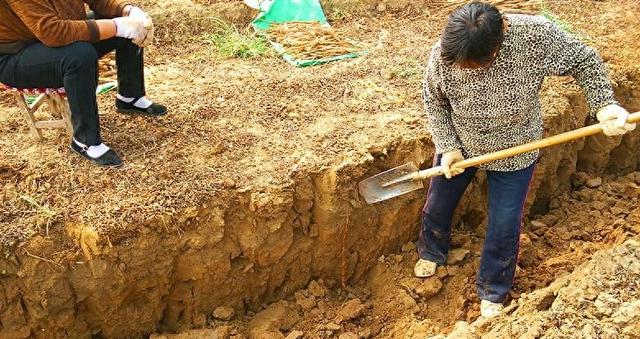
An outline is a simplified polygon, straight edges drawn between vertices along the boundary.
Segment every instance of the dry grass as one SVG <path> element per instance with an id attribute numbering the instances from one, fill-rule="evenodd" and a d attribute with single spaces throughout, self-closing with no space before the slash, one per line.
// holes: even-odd
<path id="1" fill-rule="evenodd" d="M 352 42 L 348 41 L 341 32 L 331 27 L 326 27 L 317 22 L 288 22 L 281 24 L 275 24 L 270 26 L 266 33 L 269 39 L 281 44 L 284 48 L 286 53 L 290 54 L 300 60 L 316 60 L 348 54 L 363 50 Z"/>

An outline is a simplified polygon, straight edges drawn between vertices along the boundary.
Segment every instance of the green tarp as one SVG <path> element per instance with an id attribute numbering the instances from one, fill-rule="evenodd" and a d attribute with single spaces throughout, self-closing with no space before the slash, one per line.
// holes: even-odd
<path id="1" fill-rule="evenodd" d="M 260 8 L 260 13 L 252 23 L 255 30 L 259 32 L 264 32 L 273 24 L 284 23 L 294 21 L 314 21 L 319 22 L 323 25 L 330 26 L 326 18 L 322 8 L 318 0 L 268 0 L 263 2 Z M 272 41 L 269 41 L 273 46 L 283 57 L 288 62 L 299 67 L 304 67 L 316 65 L 338 60 L 358 57 L 360 53 L 353 53 L 316 60 L 302 60 L 296 59 L 291 55 L 286 53 L 282 45 Z"/>

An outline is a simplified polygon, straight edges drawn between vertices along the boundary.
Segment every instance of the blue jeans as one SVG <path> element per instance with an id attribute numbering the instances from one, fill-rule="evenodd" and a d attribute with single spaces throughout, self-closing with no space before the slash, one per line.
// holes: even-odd
<path id="1" fill-rule="evenodd" d="M 535 167 L 535 163 L 524 169 L 507 172 L 487 171 L 489 216 L 488 224 L 477 281 L 477 290 L 480 298 L 494 302 L 503 302 L 512 286 L 519 248 L 519 237 L 524 205 Z M 478 168 L 468 168 L 461 174 L 450 179 L 439 176 L 431 179 L 426 204 L 422 212 L 422 228 L 418 243 L 418 250 L 420 257 L 444 265 L 450 246 L 451 224 L 452 217 L 460 199 Z M 440 155 L 434 161 L 435 165 L 439 165 Z"/>

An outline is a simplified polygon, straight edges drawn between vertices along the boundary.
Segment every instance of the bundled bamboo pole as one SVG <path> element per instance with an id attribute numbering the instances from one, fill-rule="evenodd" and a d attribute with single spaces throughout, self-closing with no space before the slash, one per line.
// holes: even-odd
<path id="1" fill-rule="evenodd" d="M 359 47 L 350 42 L 334 29 L 330 27 L 323 26 L 318 22 L 289 22 L 285 23 L 272 25 L 267 31 L 268 38 L 282 45 L 287 53 L 300 60 L 315 60 L 347 54 L 360 51 Z"/>

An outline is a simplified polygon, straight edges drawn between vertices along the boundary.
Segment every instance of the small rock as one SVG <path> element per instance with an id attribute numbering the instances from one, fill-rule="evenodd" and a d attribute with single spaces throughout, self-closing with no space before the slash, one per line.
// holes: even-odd
<path id="1" fill-rule="evenodd" d="M 447 265 L 453 265 L 458 263 L 465 259 L 466 255 L 469 253 L 469 249 L 459 248 L 457 249 L 450 250 L 446 261 Z"/>
<path id="2" fill-rule="evenodd" d="M 214 329 L 214 338 L 224 339 L 228 339 L 230 337 L 232 329 L 231 326 L 225 325 L 221 326 L 219 326 Z"/>
<path id="3" fill-rule="evenodd" d="M 344 306 L 337 312 L 336 323 L 339 324 L 347 320 L 355 319 L 361 316 L 364 312 L 366 308 L 358 298 L 352 299 L 346 302 Z"/>
<path id="4" fill-rule="evenodd" d="M 454 326 L 453 331 L 446 337 L 449 338 L 474 338 L 478 337 L 475 334 L 475 329 L 469 323 L 462 321 L 458 321 Z"/>
<path id="5" fill-rule="evenodd" d="M 380 72 L 381 76 L 387 80 L 392 80 L 396 75 L 394 71 L 387 69 L 385 69 Z"/>
<path id="6" fill-rule="evenodd" d="M 309 283 L 308 290 L 311 295 L 317 297 L 324 297 L 326 294 L 326 288 L 319 283 L 314 280 Z"/>
<path id="7" fill-rule="evenodd" d="M 423 283 L 416 288 L 415 292 L 422 297 L 427 299 L 432 297 L 440 291 L 443 286 L 441 280 L 435 277 L 430 277 L 432 278 L 424 279 Z"/>
<path id="8" fill-rule="evenodd" d="M 535 230 L 548 227 L 544 222 L 536 220 L 532 220 L 534 221 L 531 221 L 531 225 L 533 230 Z"/>
<path id="9" fill-rule="evenodd" d="M 219 141 L 212 147 L 211 152 L 214 156 L 215 155 L 222 153 L 227 149 L 222 141 Z"/>
<path id="10" fill-rule="evenodd" d="M 230 307 L 226 307 L 222 306 L 215 309 L 213 313 L 214 318 L 226 321 L 231 320 L 235 315 L 235 311 L 234 309 Z"/>
<path id="11" fill-rule="evenodd" d="M 611 316 L 613 312 L 617 309 L 621 303 L 615 296 L 606 292 L 602 292 L 597 298 L 594 302 L 594 305 L 599 315 Z"/>
<path id="12" fill-rule="evenodd" d="M 589 178 L 589 174 L 582 172 L 576 172 L 578 173 L 574 173 L 571 177 L 571 183 L 574 188 L 578 188 L 582 186 L 586 183 Z"/>
<path id="13" fill-rule="evenodd" d="M 416 291 L 415 290 L 421 285 L 423 279 L 419 278 L 412 277 L 410 278 L 404 278 L 399 282 L 400 286 L 402 286 L 406 290 L 411 293 Z"/>
<path id="14" fill-rule="evenodd" d="M 386 9 L 387 8 L 385 3 L 381 2 L 376 6 L 376 10 L 380 12 L 384 12 Z"/>
<path id="15" fill-rule="evenodd" d="M 634 323 L 637 325 L 640 318 L 640 300 L 637 300 L 629 302 L 624 302 L 612 316 L 612 322 L 619 326 L 624 326 L 628 325 L 632 327 Z M 635 328 L 639 329 L 638 327 Z"/>
<path id="16" fill-rule="evenodd" d="M 402 252 L 411 252 L 416 250 L 416 244 L 413 242 L 406 242 L 402 247 Z"/>
<path id="17" fill-rule="evenodd" d="M 601 177 L 597 177 L 589 180 L 586 182 L 586 186 L 593 189 L 599 187 L 601 184 L 602 186 L 602 179 Z"/>
<path id="18" fill-rule="evenodd" d="M 582 202 L 590 202 L 592 199 L 593 195 L 592 190 L 588 189 L 584 189 L 576 192 L 574 192 L 575 194 L 576 195 L 572 194 L 572 195 L 574 198 Z"/>
<path id="19" fill-rule="evenodd" d="M 332 322 L 327 324 L 321 327 L 323 328 L 323 329 L 334 332 L 336 331 L 340 331 L 342 328 L 342 326 L 338 324 Z"/>
<path id="20" fill-rule="evenodd" d="M 322 313 L 326 313 L 330 308 L 330 306 L 327 302 L 323 300 L 319 300 L 317 304 L 318 310 L 322 312 Z"/>
<path id="21" fill-rule="evenodd" d="M 436 270 L 436 277 L 439 279 L 443 279 L 448 276 L 448 272 L 446 268 L 443 266 L 438 266 Z"/>
<path id="22" fill-rule="evenodd" d="M 560 217 L 552 212 L 555 212 L 553 211 L 548 214 L 542 217 L 539 221 L 540 221 L 549 226 L 553 226 L 559 222 Z"/>
<path id="23" fill-rule="evenodd" d="M 402 255 L 397 254 L 392 256 L 391 257 L 394 263 L 398 264 L 402 262 L 403 258 Z"/>
<path id="24" fill-rule="evenodd" d="M 594 210 L 601 211 L 606 211 L 604 210 L 608 209 L 608 204 L 602 201 L 595 201 L 593 202 L 592 202 L 591 206 Z"/>
<path id="25" fill-rule="evenodd" d="M 304 332 L 298 330 L 294 330 L 287 335 L 285 339 L 298 339 L 304 336 Z"/>
<path id="26" fill-rule="evenodd" d="M 278 330 L 258 329 L 253 331 L 249 334 L 249 338 L 252 339 L 283 339 L 286 337 Z"/>
<path id="27" fill-rule="evenodd" d="M 359 337 L 363 339 L 367 339 L 371 337 L 372 333 L 371 329 L 369 328 L 365 328 L 365 329 L 358 333 Z"/>
<path id="28" fill-rule="evenodd" d="M 247 325 L 249 336 L 251 338 L 285 338 L 280 331 L 288 331 L 301 319 L 293 304 L 286 301 L 281 301 L 270 305 L 262 311 L 256 314 Z M 272 337 L 266 336 L 268 335 L 272 335 Z"/>
<path id="29" fill-rule="evenodd" d="M 454 276 L 458 273 L 459 269 L 459 267 L 457 266 L 446 266 L 447 274 L 450 276 Z"/>
<path id="30" fill-rule="evenodd" d="M 234 180 L 230 178 L 225 178 L 223 181 L 223 187 L 228 189 L 233 188 L 237 185 L 236 184 Z"/>
<path id="31" fill-rule="evenodd" d="M 312 309 L 316 306 L 316 302 L 315 297 L 311 296 L 312 297 L 307 297 L 301 292 L 299 291 L 295 293 L 296 304 L 300 306 L 304 311 L 308 311 Z"/>
<path id="32" fill-rule="evenodd" d="M 214 329 L 197 329 L 187 330 L 182 332 L 178 334 L 151 334 L 149 338 L 152 339 L 177 339 L 184 338 L 182 339 L 199 338 L 206 338 L 227 339 L 231 338 L 230 337 L 231 326 L 221 326 Z"/>
<path id="33" fill-rule="evenodd" d="M 628 215 L 628 210 L 625 208 L 615 206 L 611 208 L 611 213 L 616 216 L 627 215 Z"/>
<path id="34" fill-rule="evenodd" d="M 401 305 L 403 309 L 411 312 L 415 314 L 415 313 L 419 312 L 420 309 L 417 304 L 415 300 L 405 291 L 401 289 L 398 289 L 395 298 L 396 302 L 397 302 Z"/>
<path id="35" fill-rule="evenodd" d="M 342 333 L 339 337 L 339 339 L 359 339 L 359 336 L 352 332 L 344 332 L 346 333 Z"/>
<path id="36" fill-rule="evenodd" d="M 621 218 L 618 218 L 620 219 L 616 219 L 613 223 L 613 227 L 615 228 L 618 228 L 626 224 L 626 220 Z"/>
<path id="37" fill-rule="evenodd" d="M 199 328 L 205 327 L 207 324 L 207 318 L 205 314 L 200 313 L 193 317 L 193 326 Z"/>

